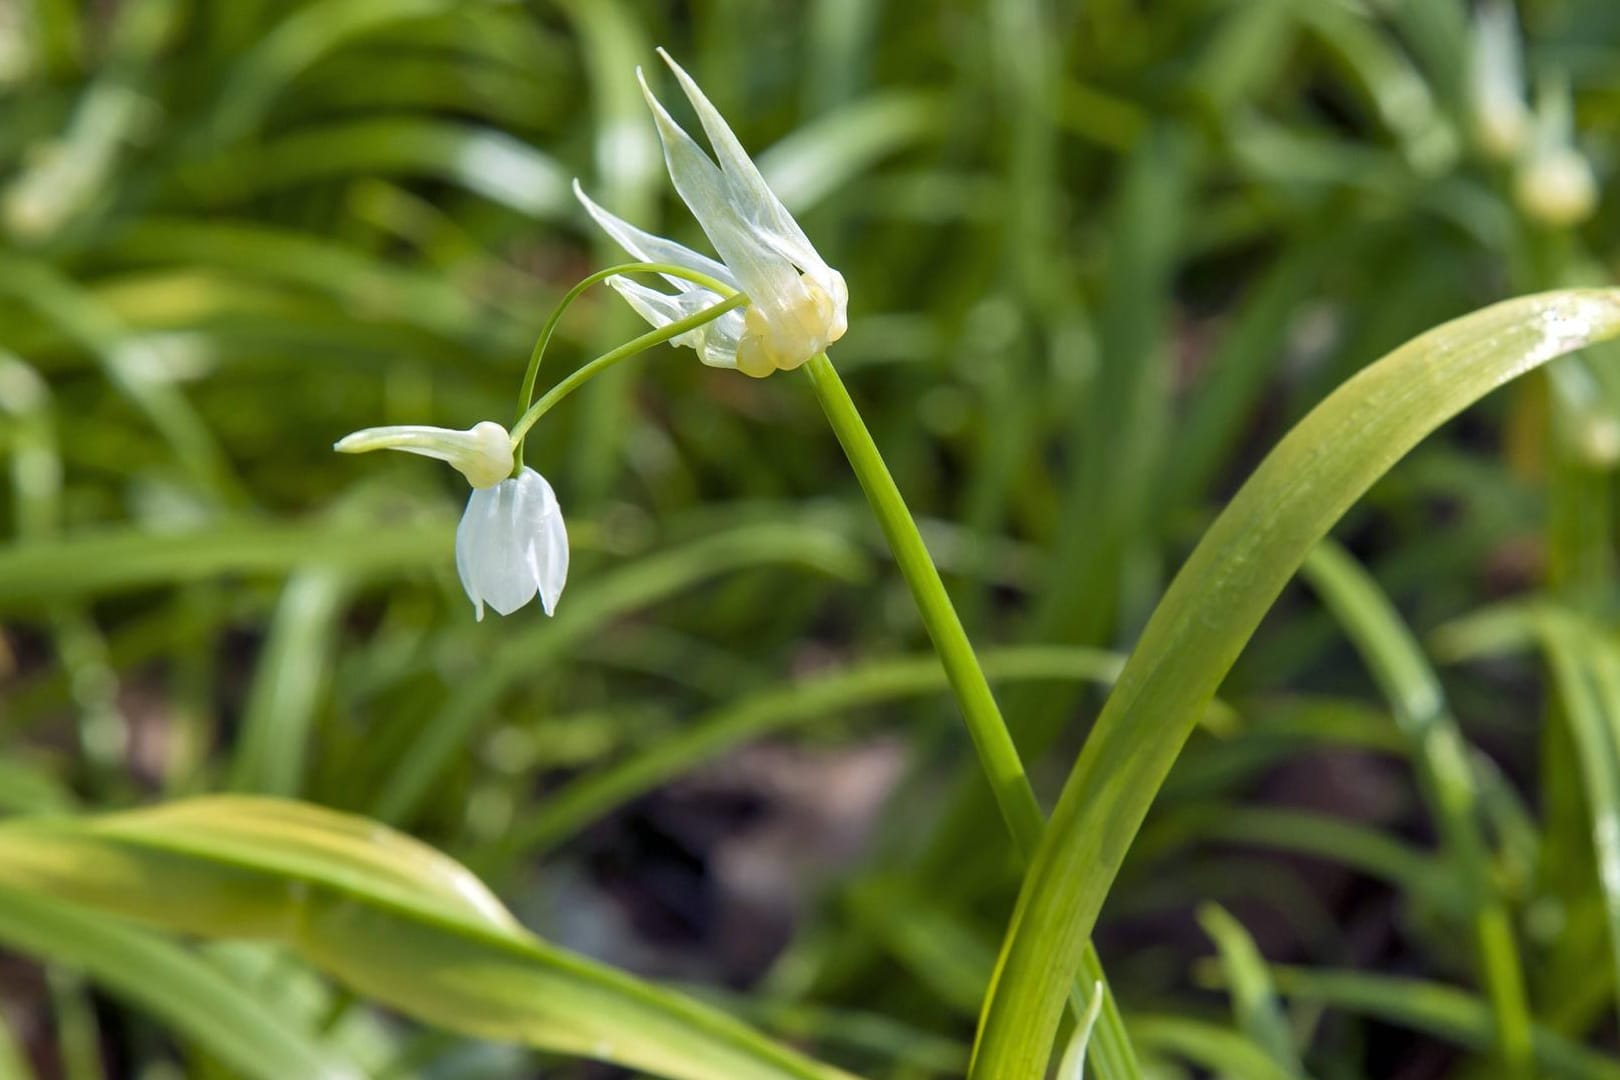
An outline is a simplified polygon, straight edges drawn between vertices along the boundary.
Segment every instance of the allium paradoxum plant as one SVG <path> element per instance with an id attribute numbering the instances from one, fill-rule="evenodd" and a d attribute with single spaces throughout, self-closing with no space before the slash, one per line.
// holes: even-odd
<path id="1" fill-rule="evenodd" d="M 796 221 L 771 190 L 722 117 L 690 77 L 661 50 L 695 110 L 719 160 L 718 166 L 670 116 L 636 72 L 656 123 L 673 183 L 722 257 L 721 262 L 629 224 L 591 201 L 576 182 L 575 190 L 590 215 L 645 268 L 657 266 L 676 292 L 662 293 L 616 273 L 605 278 L 658 331 L 588 364 L 531 409 L 529 401 L 538 364 L 561 307 L 541 335 L 520 397 L 524 411 L 512 433 L 490 420 L 463 431 L 423 426 L 396 426 L 361 430 L 334 444 L 340 453 L 395 449 L 445 460 L 465 475 L 474 488 L 457 532 L 456 559 L 460 579 L 481 620 L 486 603 L 505 616 L 538 595 L 547 614 L 553 613 L 567 577 L 567 532 L 552 488 L 538 472 L 521 464 L 523 435 L 541 414 L 599 370 L 663 340 L 694 348 L 704 363 L 760 377 L 800 366 L 845 334 L 848 292 L 843 277 L 822 260 Z"/>
<path id="2" fill-rule="evenodd" d="M 576 182 L 575 191 L 590 216 L 637 261 L 590 274 L 568 292 L 541 331 L 519 392 L 520 415 L 510 433 L 489 420 L 463 432 L 431 428 L 381 428 L 358 432 L 339 442 L 338 450 L 400 449 L 442 458 L 461 470 L 475 488 L 458 532 L 457 561 L 462 581 L 481 616 L 484 602 L 506 615 L 538 593 L 548 614 L 556 605 L 567 570 L 567 536 L 549 484 L 522 464 L 524 435 L 548 410 L 601 371 L 663 342 L 693 348 L 703 363 L 762 378 L 779 371 L 803 368 L 895 556 L 950 682 L 1001 811 L 1020 852 L 1034 851 L 1043 816 L 989 685 L 924 542 L 865 424 L 824 350 L 846 332 L 848 292 L 843 276 L 822 259 L 787 209 L 770 188 L 724 119 L 691 78 L 661 49 L 713 148 L 713 159 L 672 118 L 637 72 L 659 134 L 672 182 L 720 256 L 717 260 L 630 224 L 591 201 Z M 592 284 L 605 281 L 653 326 L 652 330 L 580 366 L 531 404 L 538 368 L 557 323 L 571 302 Z M 1100 963 L 1088 945 L 1084 964 L 1091 1008 L 1076 1020 L 1086 1035 L 1097 1025 L 1089 1050 L 1114 1062 L 1135 1061 L 1121 1019 L 1103 980 Z M 658 274 L 674 291 L 661 291 L 630 279 L 629 274 Z M 1075 1042 L 1075 1059 L 1088 1045 L 1084 1035 Z"/>

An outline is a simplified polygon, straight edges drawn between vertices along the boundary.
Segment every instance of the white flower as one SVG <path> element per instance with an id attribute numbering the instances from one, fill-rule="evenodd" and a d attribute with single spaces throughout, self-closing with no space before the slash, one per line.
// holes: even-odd
<path id="1" fill-rule="evenodd" d="M 1482 149 L 1495 160 L 1511 160 L 1522 148 L 1530 127 L 1530 114 L 1524 98 L 1524 83 L 1520 34 L 1512 7 L 1506 0 L 1487 0 L 1478 11 L 1474 24 L 1472 70 L 1474 126 Z"/>
<path id="2" fill-rule="evenodd" d="M 510 615 L 538 594 L 546 615 L 552 615 L 565 584 L 569 559 L 568 539 L 560 509 L 550 484 L 536 471 L 525 466 L 518 475 L 472 493 L 456 533 L 456 563 L 461 580 L 481 622 L 486 602 L 501 615 Z"/>
<path id="3" fill-rule="evenodd" d="M 551 486 L 538 472 L 525 466 L 513 477 L 514 459 L 510 436 L 503 426 L 486 420 L 465 431 L 413 425 L 366 429 L 346 436 L 333 447 L 340 452 L 358 453 L 381 449 L 396 449 L 444 460 L 461 472 L 474 488 L 457 530 L 455 552 L 459 578 L 481 621 L 486 603 L 504 616 L 513 613 L 538 594 L 546 614 L 552 615 L 566 581 L 569 559 L 568 540 L 562 514 Z"/>
<path id="4" fill-rule="evenodd" d="M 575 181 L 575 193 L 595 221 L 632 256 L 643 261 L 669 263 L 706 274 L 748 295 L 748 304 L 674 340 L 695 349 L 705 364 L 738 369 L 757 378 L 801 365 L 843 335 L 847 327 L 847 288 L 842 275 L 823 261 L 790 213 L 768 186 L 732 131 L 695 82 L 660 48 L 693 107 L 714 150 L 718 165 L 673 119 L 652 94 L 638 67 L 637 76 L 654 117 L 673 183 L 721 257 L 721 263 L 629 224 L 591 201 Z M 677 292 L 665 293 L 618 276 L 608 281 L 651 324 L 658 328 L 720 302 L 721 295 L 683 279 L 667 277 Z"/>
<path id="5" fill-rule="evenodd" d="M 1599 196 L 1597 183 L 1589 162 L 1575 145 L 1573 106 L 1567 81 L 1556 79 L 1545 82 L 1540 88 L 1530 138 L 1520 157 L 1514 176 L 1514 193 L 1519 206 L 1530 217 L 1551 227 L 1568 227 L 1581 223 L 1596 211 Z"/>

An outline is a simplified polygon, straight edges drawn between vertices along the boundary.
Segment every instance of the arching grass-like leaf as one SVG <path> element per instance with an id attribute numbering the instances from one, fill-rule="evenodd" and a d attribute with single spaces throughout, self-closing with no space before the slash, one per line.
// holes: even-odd
<path id="1" fill-rule="evenodd" d="M 0 825 L 0 885 L 204 936 L 278 940 L 355 991 L 432 1024 L 465 1033 L 604 1061 L 678 1080 L 829 1080 L 846 1075 L 772 1042 L 722 1013 L 560 949 L 527 933 L 475 876 L 429 847 L 365 819 L 287 800 L 223 795 L 91 818 L 13 820 Z M 319 1075 L 298 1068 L 281 1075 Z"/>
<path id="2" fill-rule="evenodd" d="M 365 1074 L 359 1066 L 265 1006 L 258 997 L 205 960 L 154 934 L 38 893 L 0 888 L 0 942 L 43 960 L 67 964 L 86 973 L 95 983 L 162 1020 L 168 1027 L 245 1075 L 260 1080 L 282 1080 L 293 1076 L 324 1080 L 360 1080 Z M 0 1058 L 0 1077 L 25 1074 L 10 1074 Z"/>
<path id="3" fill-rule="evenodd" d="M 1151 618 L 1070 775 L 1022 888 L 981 1022 L 972 1076 L 1021 1080 L 1044 1075 L 1067 992 L 1108 889 L 1148 808 L 1201 712 L 1273 601 L 1317 541 L 1377 479 L 1437 426 L 1496 387 L 1561 355 L 1620 334 L 1620 290 L 1570 290 L 1513 299 L 1443 325 L 1408 343 L 1356 375 L 1302 420 L 1270 454 L 1206 533 Z"/>
<path id="4" fill-rule="evenodd" d="M 1460 1045 L 1483 1050 L 1491 1044 L 1493 1024 L 1489 1006 L 1474 996 L 1450 986 L 1409 978 L 1383 976 L 1354 971 L 1320 970 L 1284 967 L 1272 969 L 1279 989 L 1285 996 L 1374 1017 L 1384 1022 L 1429 1033 Z M 1532 1031 L 1533 1051 L 1539 1075 L 1580 1080 L 1620 1080 L 1620 1065 L 1542 1027 Z"/>
<path id="5" fill-rule="evenodd" d="M 1240 1026 L 1257 1045 L 1263 1048 L 1275 1066 L 1288 1075 L 1300 1078 L 1304 1072 L 1287 1020 L 1280 1007 L 1264 957 L 1245 926 L 1217 904 L 1208 904 L 1199 909 L 1199 922 L 1218 948 L 1222 965 L 1227 972 L 1235 1016 Z"/>

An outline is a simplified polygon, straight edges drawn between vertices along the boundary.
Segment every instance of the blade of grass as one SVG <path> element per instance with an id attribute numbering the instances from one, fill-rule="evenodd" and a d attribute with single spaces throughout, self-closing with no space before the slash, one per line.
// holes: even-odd
<path id="1" fill-rule="evenodd" d="M 1604 628 L 1580 614 L 1546 603 L 1503 605 L 1470 615 L 1445 626 L 1436 641 L 1450 659 L 1466 659 L 1539 645 L 1545 656 L 1556 693 L 1556 716 L 1566 723 L 1574 751 L 1572 767 L 1579 771 L 1588 821 L 1588 834 L 1606 927 L 1612 977 L 1620 977 L 1620 657 Z"/>
<path id="2" fill-rule="evenodd" d="M 240 495 L 239 485 L 212 433 L 183 394 L 153 367 L 152 346 L 133 337 L 119 321 L 74 282 L 47 263 L 14 255 L 0 256 L 0 290 L 17 297 L 96 358 L 111 385 L 132 402 L 170 446 L 177 464 L 192 477 L 202 491 L 217 495 Z"/>
<path id="3" fill-rule="evenodd" d="M 1439 863 L 1433 857 L 1378 829 L 1323 814 L 1292 808 L 1284 809 L 1248 806 L 1190 808 L 1186 813 L 1187 827 L 1197 836 L 1248 845 L 1256 845 L 1307 855 L 1337 863 L 1394 886 L 1404 895 L 1450 910 L 1457 905 Z"/>
<path id="4" fill-rule="evenodd" d="M 1199 907 L 1198 922 L 1218 947 L 1221 965 L 1226 971 L 1236 1022 L 1250 1040 L 1264 1050 L 1278 1070 L 1291 1077 L 1304 1077 L 1304 1069 L 1287 1020 L 1277 999 L 1267 965 L 1256 944 L 1242 924 L 1218 904 L 1206 904 Z"/>
<path id="5" fill-rule="evenodd" d="M 807 124 L 760 153 L 756 162 L 770 187 L 791 211 L 801 214 L 817 206 L 834 193 L 857 179 L 883 157 L 938 137 L 948 129 L 947 104 L 935 93 L 897 92 L 862 98 Z"/>
<path id="6" fill-rule="evenodd" d="M 451 120 L 411 116 L 335 120 L 293 131 L 258 144 L 250 144 L 187 169 L 179 178 L 192 203 L 246 202 L 314 182 L 351 177 L 403 176 L 431 178 L 448 182 L 532 219 L 548 221 L 564 220 L 573 210 L 566 170 L 544 152 L 502 131 Z"/>
<path id="7" fill-rule="evenodd" d="M 347 583 L 342 576 L 323 566 L 297 572 L 287 581 L 259 658 L 244 710 L 240 735 L 234 748 L 229 785 L 233 790 L 288 796 L 299 795 L 317 708 L 344 608 Z"/>
<path id="8" fill-rule="evenodd" d="M 1375 1018 L 1383 1022 L 1434 1036 L 1474 1050 L 1487 1051 L 1495 1040 L 1495 1026 L 1490 1006 L 1476 997 L 1453 987 L 1416 979 L 1377 975 L 1351 971 L 1315 970 L 1293 967 L 1272 967 L 1272 975 L 1282 994 Z M 1537 1026 L 1531 1033 L 1536 1065 L 1547 1078 L 1562 1077 L 1572 1080 L 1620 1080 L 1620 1063 Z"/>
<path id="9" fill-rule="evenodd" d="M 1182 1058 L 1222 1076 L 1242 1077 L 1246 1080 L 1293 1080 L 1296 1075 L 1277 1065 L 1264 1049 L 1243 1035 L 1213 1024 L 1185 1018 L 1145 1016 L 1132 1021 L 1130 1028 L 1132 1036 L 1149 1052 Z"/>
<path id="10" fill-rule="evenodd" d="M 1492 881 L 1490 848 L 1482 833 L 1478 791 L 1474 781 L 1471 751 L 1447 707 L 1440 681 L 1397 612 L 1372 579 L 1347 553 L 1330 541 L 1322 541 L 1304 563 L 1301 571 L 1344 627 L 1389 701 L 1398 725 L 1409 740 L 1423 791 L 1437 820 L 1473 921 L 1476 973 L 1485 985 L 1496 1018 L 1499 1052 L 1509 1075 L 1528 1076 L 1530 1072 L 1530 1011 L 1510 913 Z"/>
<path id="11" fill-rule="evenodd" d="M 253 133 L 283 89 L 321 57 L 349 43 L 399 22 L 426 19 L 455 9 L 454 0 L 323 0 L 295 9 L 261 37 L 245 55 L 234 58 L 227 83 L 217 92 L 207 132 L 214 145 L 231 142 Z"/>
<path id="12" fill-rule="evenodd" d="M 152 586 L 198 581 L 229 574 L 277 574 L 309 563 L 314 555 L 325 566 L 377 574 L 432 565 L 445 559 L 452 526 L 446 520 L 394 524 L 384 529 L 360 527 L 350 523 L 316 524 L 276 524 L 229 522 L 197 532 L 170 535 L 123 529 L 50 541 L 15 545 L 0 549 L 0 608 L 13 608 L 25 602 L 71 597 L 101 595 Z"/>

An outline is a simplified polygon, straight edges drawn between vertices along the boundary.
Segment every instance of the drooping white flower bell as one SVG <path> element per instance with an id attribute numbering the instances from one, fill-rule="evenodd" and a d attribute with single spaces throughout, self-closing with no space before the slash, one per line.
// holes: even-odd
<path id="1" fill-rule="evenodd" d="M 657 126 L 672 182 L 721 257 L 718 262 L 673 241 L 643 231 L 613 215 L 587 197 L 576 181 L 575 194 L 598 224 L 633 257 L 644 261 L 670 263 L 708 275 L 747 294 L 750 304 L 673 340 L 696 350 L 706 365 L 735 368 L 756 378 L 799 366 L 842 336 L 847 328 L 847 287 L 841 274 L 823 261 L 790 213 L 769 187 L 725 121 L 688 74 L 660 48 L 659 54 L 673 71 L 711 143 L 719 166 L 673 119 L 653 95 L 639 69 L 636 73 Z M 665 293 L 620 276 L 608 281 L 652 326 L 661 327 L 718 303 L 723 297 L 683 278 L 667 277 L 677 292 Z"/>
<path id="2" fill-rule="evenodd" d="M 474 489 L 458 527 L 456 537 L 456 565 L 463 586 L 475 606 L 477 620 L 482 620 L 486 602 L 503 616 L 511 614 L 538 594 L 546 615 L 552 615 L 566 582 L 569 560 L 568 540 L 560 508 L 550 484 L 537 472 L 525 466 L 517 475 L 488 488 Z"/>
<path id="3" fill-rule="evenodd" d="M 561 511 L 551 486 L 538 472 L 525 466 L 514 475 L 513 445 L 504 426 L 486 420 L 465 431 L 413 425 L 373 428 L 356 432 L 338 441 L 333 448 L 345 454 L 392 448 L 444 460 L 463 474 L 474 488 L 456 532 L 455 555 L 459 578 L 481 621 L 486 603 L 504 616 L 519 609 L 538 594 L 545 613 L 552 615 L 566 582 L 569 558 L 568 539 Z"/>

